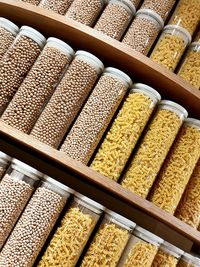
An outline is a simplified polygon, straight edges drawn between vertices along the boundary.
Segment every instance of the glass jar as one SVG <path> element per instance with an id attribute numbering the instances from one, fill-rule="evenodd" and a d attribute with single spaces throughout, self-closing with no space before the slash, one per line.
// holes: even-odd
<path id="1" fill-rule="evenodd" d="M 4 18 L 0 17 L 0 59 L 1 59 L 13 42 L 19 31 L 19 27 L 10 21 Z"/>
<path id="2" fill-rule="evenodd" d="M 177 266 L 178 267 L 199 267 L 200 265 L 200 259 L 193 256 L 193 255 L 186 253 L 184 253 L 184 254 L 181 258 Z"/>
<path id="3" fill-rule="evenodd" d="M 101 12 L 106 3 L 106 0 L 74 0 L 67 12 L 66 14 L 66 18 L 67 17 L 74 20 L 84 24 L 88 26 L 93 26 L 98 16 Z"/>
<path id="4" fill-rule="evenodd" d="M 135 7 L 131 2 L 130 0 L 109 0 L 108 4 L 95 25 L 94 29 L 103 33 L 119 41 L 126 30 L 128 26 L 136 11 Z"/>
<path id="5" fill-rule="evenodd" d="M 177 207 L 195 167 L 196 164 L 200 157 L 200 121 L 195 119 L 190 118 L 185 121 L 164 163 L 161 171 L 156 182 L 151 194 L 149 198 L 151 202 L 158 206 L 169 213 L 174 214 Z"/>
<path id="6" fill-rule="evenodd" d="M 97 171 L 103 175 L 113 180 L 118 181 L 123 170 L 129 158 L 151 115 L 157 104 L 161 99 L 160 94 L 152 88 L 144 84 L 138 83 L 133 86 L 122 107 L 116 117 L 104 139 L 93 161 L 92 160 L 91 168 Z"/>
<path id="7" fill-rule="evenodd" d="M 195 42 L 193 42 L 190 46 L 186 54 L 178 72 L 178 75 L 182 77 L 183 79 L 187 81 L 191 84 L 196 88 L 200 90 L 200 41 L 199 43 Z"/>
<path id="8" fill-rule="evenodd" d="M 101 224 L 95 236 L 90 245 L 90 246 L 85 255 L 80 266 L 83 267 L 95 266 L 96 267 L 109 266 L 116 267 L 121 256 L 123 251 L 126 246 L 131 234 L 131 231 L 135 228 L 135 224 L 127 219 L 111 211 L 107 211 Z"/>
<path id="9" fill-rule="evenodd" d="M 147 55 L 156 39 L 160 31 L 163 27 L 164 23 L 161 17 L 153 11 L 149 9 L 140 9 L 136 14 L 136 16 L 125 35 L 122 41 L 122 43 L 126 44 L 135 50 L 145 55 Z"/>
<path id="10" fill-rule="evenodd" d="M 51 38 L 48 39 L 46 44 L 43 50 L 16 93 L 9 105 L 4 112 L 1 118 L 5 123 L 24 132 L 29 134 L 39 116 L 42 109 L 54 91 L 70 62 L 74 54 L 73 49 L 64 42 L 56 38 Z"/>
<path id="11" fill-rule="evenodd" d="M 65 15 L 68 9 L 73 1 L 74 0 L 58 0 L 60 1 L 56 0 L 41 0 L 40 4 L 38 5 L 41 7 L 45 9 L 53 11 L 58 14 L 63 15 Z"/>
<path id="12" fill-rule="evenodd" d="M 32 4 L 33 5 L 38 6 L 41 0 L 21 0 L 21 1 Z M 59 1 L 60 1 L 61 0 L 59 0 Z"/>
<path id="13" fill-rule="evenodd" d="M 3 177 L 12 159 L 11 157 L 4 153 L 0 151 L 0 179 Z"/>
<path id="14" fill-rule="evenodd" d="M 75 194 L 74 200 L 65 214 L 62 220 L 49 244 L 41 260 L 38 265 L 38 267 L 53 266 L 61 266 L 74 267 L 76 264 L 91 234 L 94 228 L 98 221 L 104 207 L 103 206 L 88 198 L 79 194 Z"/>
<path id="15" fill-rule="evenodd" d="M 189 33 L 183 28 L 179 26 L 169 25 L 167 25 L 163 30 L 163 31 L 150 57 L 151 59 L 159 64 L 172 71 L 174 71 L 176 68 L 186 48 L 189 44 L 191 41 L 191 37 Z"/>
<path id="16" fill-rule="evenodd" d="M 61 212 L 66 202 L 70 195 L 73 191 L 66 186 L 49 177 L 45 176 L 40 186 L 36 190 L 25 209 L 22 215 L 18 221 L 15 227 L 0 253 L 0 266 L 12 266 L 19 267 L 21 266 L 26 267 L 33 266 L 36 259 L 45 242 Z"/>
<path id="17" fill-rule="evenodd" d="M 169 22 L 169 24 L 172 24 L 180 26 L 184 28 L 192 35 L 193 35 L 200 21 L 200 0 L 189 0 L 191 1 L 185 0 L 180 0 Z"/>
<path id="18" fill-rule="evenodd" d="M 6 53 L 0 62 L 0 81 L 4 81 L 0 83 L 0 93 L 1 91 L 0 100 L 0 115 L 5 109 L 17 90 L 28 72 L 32 66 L 39 55 L 46 41 L 43 35 L 42 35 L 37 31 L 27 26 L 23 26 L 20 31 L 15 40 Z"/>
<path id="19" fill-rule="evenodd" d="M 147 127 L 146 131 L 138 146 L 138 148 L 133 157 L 124 175 L 122 182 L 122 186 L 130 190 L 141 197 L 146 198 L 156 178 L 167 155 L 176 137 L 184 119 L 187 117 L 187 111 L 181 106 L 171 101 L 164 100 L 160 102 L 160 103 L 156 112 L 154 116 Z"/>
<path id="20" fill-rule="evenodd" d="M 183 254 L 184 252 L 180 249 L 167 242 L 164 242 L 159 249 L 157 254 L 156 255 L 152 265 L 152 267 L 176 267 L 180 258 Z"/>
<path id="21" fill-rule="evenodd" d="M 123 72 L 117 69 L 109 67 L 110 68 L 106 68 L 103 74 L 95 87 L 70 131 L 61 147 L 61 151 L 70 157 L 79 161 L 85 164 L 88 163 L 97 146 L 106 130 L 113 116 L 120 104 L 124 96 L 128 89 L 132 84 L 130 77 Z"/>
<path id="22" fill-rule="evenodd" d="M 87 52 L 83 51 L 77 51 L 75 55 L 75 59 L 73 60 L 65 74 L 60 83 L 53 94 L 50 100 L 44 109 L 35 125 L 32 130 L 31 135 L 42 142 L 47 144 L 55 148 L 59 146 L 63 138 L 70 126 L 73 121 L 78 114 L 82 107 L 85 101 L 102 71 L 104 67 L 102 62 L 98 58 L 91 54 Z"/>
<path id="23" fill-rule="evenodd" d="M 29 166 L 15 159 L 12 162 L 8 170 L 3 178 L 0 183 L 0 249 L 1 249 L 19 217 L 37 185 L 40 177 L 43 175 L 36 170 Z"/>
<path id="24" fill-rule="evenodd" d="M 163 239 L 160 238 L 142 228 L 137 226 L 134 231 L 122 256 L 117 267 L 128 267 L 132 266 L 137 267 L 151 267 L 154 259 L 158 251 L 158 249 L 161 243 L 163 243 Z"/>

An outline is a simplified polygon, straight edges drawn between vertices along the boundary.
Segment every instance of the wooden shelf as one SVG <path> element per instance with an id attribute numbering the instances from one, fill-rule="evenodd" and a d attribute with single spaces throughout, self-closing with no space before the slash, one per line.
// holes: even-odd
<path id="1" fill-rule="evenodd" d="M 15 0 L 0 0 L 0 15 L 10 19 L 20 25 L 26 24 L 39 30 L 47 36 L 54 36 L 60 38 L 69 43 L 75 49 L 83 49 L 93 53 L 101 59 L 105 64 L 105 65 L 117 67 L 126 72 L 131 76 L 134 81 L 138 81 L 146 83 L 158 90 L 164 98 L 173 100 L 183 105 L 193 117 L 200 118 L 200 92 L 179 77 L 146 57 L 123 44 L 91 28 L 57 14 L 32 5 Z"/>

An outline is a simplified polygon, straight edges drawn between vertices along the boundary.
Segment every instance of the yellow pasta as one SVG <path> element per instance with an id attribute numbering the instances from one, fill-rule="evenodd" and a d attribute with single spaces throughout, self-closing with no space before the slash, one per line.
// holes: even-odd
<path id="1" fill-rule="evenodd" d="M 196 266 L 187 262 L 182 259 L 181 259 L 178 264 L 177 267 L 196 267 Z"/>
<path id="2" fill-rule="evenodd" d="M 157 255 L 156 255 L 152 265 L 152 267 L 176 267 L 178 262 L 178 258 L 177 258 L 166 251 L 165 251 L 161 249 L 159 249 Z"/>
<path id="3" fill-rule="evenodd" d="M 180 260 L 177 266 L 178 267 L 196 267 L 200 266 L 200 259 L 193 256 L 193 255 L 186 253 L 184 253 L 184 254 Z"/>

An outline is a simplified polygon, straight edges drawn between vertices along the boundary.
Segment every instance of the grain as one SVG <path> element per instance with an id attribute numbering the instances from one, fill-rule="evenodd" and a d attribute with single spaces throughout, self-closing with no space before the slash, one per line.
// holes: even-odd
<path id="1" fill-rule="evenodd" d="M 177 134 L 181 126 L 182 122 L 182 118 L 177 114 L 175 110 L 170 110 L 170 103 L 169 106 L 160 106 L 149 125 L 143 138 L 139 144 L 138 148 L 132 159 L 130 164 L 123 178 L 122 182 L 122 186 L 130 190 L 140 196 L 146 198 L 161 167 Z"/>
<path id="2" fill-rule="evenodd" d="M 114 74 L 105 72 L 98 82 L 78 117 L 66 138 L 60 150 L 70 157 L 79 161 L 85 164 L 87 164 L 95 150 L 107 127 L 127 90 L 129 85 L 121 80 Z"/>
<path id="3" fill-rule="evenodd" d="M 153 262 L 152 267 L 176 267 L 178 262 L 178 259 L 176 257 L 161 249 L 160 248 Z"/>
<path id="4" fill-rule="evenodd" d="M 33 5 L 37 5 L 35 6 L 39 5 L 39 4 L 41 0 L 21 0 L 21 1 L 32 4 Z M 59 1 L 60 1 L 61 0 L 59 0 Z"/>
<path id="5" fill-rule="evenodd" d="M 39 6 L 45 9 L 53 11 L 58 14 L 63 15 L 67 14 L 66 13 L 66 12 L 70 6 L 73 1 L 74 0 L 58 0 L 60 1 L 56 0 L 43 0 L 41 1 Z"/>
<path id="6" fill-rule="evenodd" d="M 169 153 L 162 168 L 149 199 L 156 205 L 169 213 L 174 214 L 177 207 L 184 191 L 189 180 L 191 176 L 196 164 L 200 157 L 200 129 L 190 124 L 185 123 L 179 133 L 174 144 Z"/>
<path id="7" fill-rule="evenodd" d="M 142 91 L 136 89 L 130 92 L 117 116 L 114 121 L 111 127 L 99 149 L 90 167 L 103 175 L 113 180 L 118 181 L 124 167 L 142 132 L 151 115 L 154 108 L 154 101 L 147 95 Z"/>
<path id="8" fill-rule="evenodd" d="M 1 60 L 3 56 L 6 52 L 13 42 L 15 38 L 15 34 L 14 36 L 13 33 L 6 29 L 1 25 L 1 19 L 0 22 L 0 60 Z"/>
<path id="9" fill-rule="evenodd" d="M 63 73 L 64 70 L 70 62 L 71 58 L 70 52 L 64 52 L 60 49 L 56 47 L 57 42 L 61 41 L 53 38 L 53 40 L 50 38 L 47 44 L 37 60 L 31 69 L 21 85 L 5 111 L 2 116 L 2 121 L 11 126 L 26 133 L 30 133 L 31 130 L 40 114 L 41 110 L 45 104 L 52 94 Z M 64 43 L 63 46 L 64 49 Z"/>

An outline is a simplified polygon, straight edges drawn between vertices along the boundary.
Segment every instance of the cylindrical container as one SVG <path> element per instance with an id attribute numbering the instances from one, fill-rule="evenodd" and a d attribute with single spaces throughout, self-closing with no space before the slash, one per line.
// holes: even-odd
<path id="1" fill-rule="evenodd" d="M 1 80 L 0 87 L 0 116 L 12 98 L 22 82 L 28 72 L 34 63 L 40 53 L 40 52 L 44 45 L 45 41 L 44 36 L 34 29 L 27 26 L 23 26 L 20 31 L 13 43 L 4 55 L 0 63 L 0 82 Z"/>
<path id="2" fill-rule="evenodd" d="M 158 251 L 158 249 L 161 243 L 163 243 L 163 239 L 160 238 L 142 228 L 137 226 L 134 231 L 122 256 L 117 267 L 151 267 L 154 259 Z"/>
<path id="3" fill-rule="evenodd" d="M 88 198 L 77 193 L 74 200 L 71 204 L 54 235 L 47 248 L 41 260 L 38 265 L 38 267 L 55 266 L 61 266 L 74 267 L 76 264 L 97 222 L 104 208 L 103 206 Z"/>
<path id="4" fill-rule="evenodd" d="M 126 44 L 135 50 L 145 55 L 147 55 L 156 39 L 160 31 L 163 27 L 164 23 L 161 17 L 153 11 L 149 9 L 140 9 L 136 14 L 136 16 L 123 39 L 122 42 Z"/>
<path id="5" fill-rule="evenodd" d="M 1 59 L 13 42 L 15 38 L 19 31 L 19 27 L 10 21 L 4 18 L 0 17 L 0 59 Z"/>
<path id="6" fill-rule="evenodd" d="M 200 21 L 200 0 L 189 0 L 191 1 L 185 0 L 180 0 L 169 22 L 169 24 L 172 24 L 180 26 L 184 28 L 192 35 L 193 35 Z"/>
<path id="7" fill-rule="evenodd" d="M 194 39 L 194 42 L 196 42 L 200 43 L 200 30 L 196 35 Z"/>
<path id="8" fill-rule="evenodd" d="M 200 193 L 199 195 L 200 189 L 200 158 L 196 166 L 188 184 L 183 196 L 176 211 L 175 216 L 186 223 L 193 227 L 197 229 L 200 223 Z"/>
<path id="9" fill-rule="evenodd" d="M 131 2 L 135 7 L 135 8 L 139 8 L 138 7 L 141 1 L 142 3 L 142 0 L 130 0 Z"/>
<path id="10" fill-rule="evenodd" d="M 60 150 L 67 155 L 85 164 L 87 164 L 95 150 L 107 127 L 124 96 L 127 90 L 132 84 L 131 79 L 123 72 L 117 69 L 113 68 L 106 68 L 104 72 L 99 81 L 95 87 L 77 119 L 74 124 L 66 138 Z"/>
<path id="11" fill-rule="evenodd" d="M 164 242 L 161 246 L 157 253 L 153 262 L 152 267 L 176 267 L 180 258 L 183 254 L 184 252 L 180 249 L 167 242 Z"/>
<path id="12" fill-rule="evenodd" d="M 102 10 L 105 4 L 106 4 L 105 0 L 74 0 L 70 7 L 69 8 L 65 16 L 74 20 L 84 24 L 88 26 L 93 26 L 98 16 Z"/>
<path id="13" fill-rule="evenodd" d="M 33 5 L 37 5 L 35 6 L 39 5 L 39 4 L 41 0 L 21 0 L 21 1 L 32 4 Z M 59 1 L 60 1 L 61 0 L 59 0 Z"/>
<path id="14" fill-rule="evenodd" d="M 129 158 L 151 115 L 157 103 L 161 98 L 160 94 L 152 88 L 144 84 L 136 83 L 133 87 L 126 99 L 121 109 L 115 119 L 111 127 L 99 149 L 90 167 L 103 175 L 118 182 L 118 180 Z"/>
<path id="15" fill-rule="evenodd" d="M 178 64 L 187 46 L 191 41 L 191 37 L 187 31 L 183 28 L 179 26 L 169 25 L 167 25 L 164 29 L 150 57 L 151 59 L 159 64 L 172 71 L 174 71 Z"/>
<path id="16" fill-rule="evenodd" d="M 4 153 L 0 151 L 0 179 L 3 177 L 12 159 L 11 157 Z"/>
<path id="17" fill-rule="evenodd" d="M 172 145 L 181 126 L 183 121 L 187 116 L 187 112 L 182 106 L 170 101 L 164 100 L 159 103 L 158 109 L 148 126 L 144 136 L 141 141 L 136 152 L 133 157 L 123 178 L 122 182 L 122 186 L 130 190 L 140 196 L 146 198 L 151 188 Z"/>
<path id="18" fill-rule="evenodd" d="M 37 188 L 31 199 L 25 209 L 22 215 L 18 221 L 9 238 L 5 244 L 0 254 L 0 266 L 28 267 L 32 266 L 44 244 L 53 227 L 65 204 L 67 199 L 73 191 L 67 187 L 60 183 L 49 177 L 45 177 L 44 180 L 39 188 Z"/>
<path id="19" fill-rule="evenodd" d="M 70 6 L 73 1 L 74 0 L 58 0 L 60 1 L 56 0 L 43 0 L 41 1 L 39 6 L 48 10 L 54 11 L 56 13 L 61 15 L 65 15 L 66 12 Z"/>
<path id="20" fill-rule="evenodd" d="M 88 95 L 92 89 L 98 77 L 102 71 L 104 67 L 102 62 L 98 58 L 91 54 L 87 52 L 83 51 L 78 51 L 75 55 L 75 59 L 73 60 L 63 78 L 40 116 L 33 129 L 31 135 L 43 142 L 55 148 L 57 148 L 61 142 L 70 125 L 76 117 Z"/>
<path id="21" fill-rule="evenodd" d="M 184 59 L 178 72 L 178 75 L 182 77 L 182 78 L 190 83 L 195 87 L 200 90 L 200 42 L 193 42 L 190 46 L 186 54 Z"/>
<path id="22" fill-rule="evenodd" d="M 10 167 L 0 183 L 0 249 L 1 249 L 7 238 L 10 233 L 28 201 L 32 194 L 42 174 L 36 170 L 29 166 L 17 160 L 13 160 Z"/>
<path id="23" fill-rule="evenodd" d="M 135 226 L 135 224 L 127 219 L 113 212 L 108 211 L 103 220 L 98 231 L 97 232 L 88 250 L 81 263 L 81 267 L 88 267 L 93 266 L 97 267 L 108 266 L 116 267 L 118 262 L 127 243 L 130 237 L 131 233 Z"/>
<path id="24" fill-rule="evenodd" d="M 97 30 L 119 41 L 126 30 L 136 10 L 134 5 L 132 4 L 130 0 L 109 0 L 108 4 L 101 15 L 94 27 Z"/>
<path id="25" fill-rule="evenodd" d="M 186 253 L 184 253 L 184 254 L 181 258 L 177 266 L 178 267 L 199 267 L 200 265 L 200 259 L 199 259 L 195 257 L 190 254 Z"/>
<path id="26" fill-rule="evenodd" d="M 144 1 L 141 7 L 143 9 L 150 9 L 155 12 L 159 15 L 160 15 L 163 20 L 165 21 L 174 5 L 176 1 L 177 0 L 144 0 Z"/>
<path id="27" fill-rule="evenodd" d="M 49 38 L 46 45 L 38 58 L 26 77 L 8 106 L 2 115 L 2 119 L 5 123 L 22 131 L 25 133 L 29 133 L 33 127 L 41 111 L 45 104 L 52 94 L 64 72 L 71 60 L 74 53 L 72 48 L 62 41 L 56 38 Z"/>
<path id="28" fill-rule="evenodd" d="M 173 215 L 177 207 L 184 191 L 189 180 L 192 174 L 196 164 L 200 157 L 200 121 L 198 120 L 189 118 L 185 121 L 164 163 L 161 171 L 149 198 L 151 202 Z"/>

